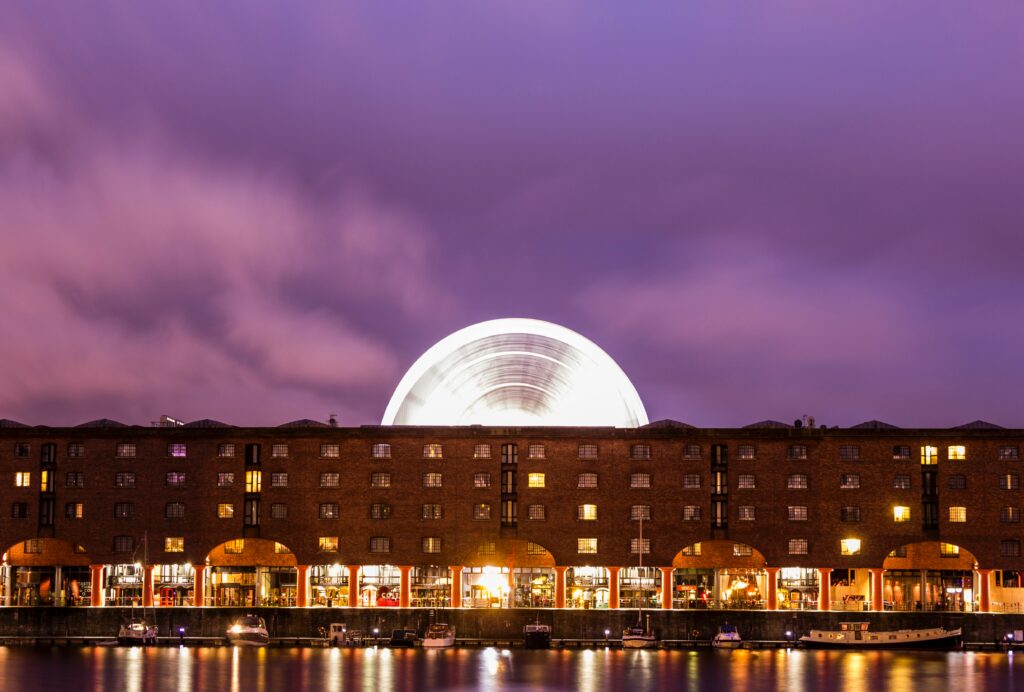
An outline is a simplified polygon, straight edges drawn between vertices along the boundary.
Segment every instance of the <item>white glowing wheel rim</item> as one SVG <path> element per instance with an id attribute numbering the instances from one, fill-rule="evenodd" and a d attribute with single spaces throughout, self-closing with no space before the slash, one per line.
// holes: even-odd
<path id="1" fill-rule="evenodd" d="M 382 425 L 423 425 L 596 426 L 637 427 L 649 423 L 646 412 L 635 388 L 615 361 L 597 345 L 576 332 L 552 323 L 524 318 L 506 318 L 474 324 L 447 336 L 424 353 L 402 378 L 385 411 Z"/>

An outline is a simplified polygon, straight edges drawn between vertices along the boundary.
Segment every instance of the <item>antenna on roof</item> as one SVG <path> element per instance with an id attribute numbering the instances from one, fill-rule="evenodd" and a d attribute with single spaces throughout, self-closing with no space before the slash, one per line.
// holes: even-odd
<path id="1" fill-rule="evenodd" d="M 336 414 L 334 413 L 329 413 L 328 425 L 332 427 L 337 427 L 337 423 Z"/>

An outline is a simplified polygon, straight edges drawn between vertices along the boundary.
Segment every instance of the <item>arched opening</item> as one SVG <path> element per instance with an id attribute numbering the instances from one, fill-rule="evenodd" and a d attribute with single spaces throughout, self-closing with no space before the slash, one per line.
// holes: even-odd
<path id="1" fill-rule="evenodd" d="M 766 562 L 762 553 L 747 544 L 722 540 L 711 540 L 693 544 L 683 548 L 673 559 L 672 608 L 711 608 L 762 609 L 767 605 L 767 572 L 763 569 Z"/>
<path id="2" fill-rule="evenodd" d="M 30 538 L 10 546 L 3 554 L 3 560 L 0 566 L 0 602 L 9 606 L 89 606 L 91 597 L 90 561 L 84 547 L 65 540 L 50 538 Z"/>
<path id="3" fill-rule="evenodd" d="M 222 543 L 211 550 L 206 559 L 207 568 L 205 577 L 208 581 L 209 588 L 205 588 L 205 605 L 241 607 L 266 606 L 295 606 L 297 595 L 297 561 L 290 549 L 281 543 L 266 539 L 248 538 L 239 538 Z"/>
<path id="4" fill-rule="evenodd" d="M 975 572 L 976 560 L 973 554 L 955 544 L 932 541 L 907 544 L 893 550 L 883 562 L 884 573 L 882 595 L 885 609 L 901 611 L 942 611 L 965 612 L 974 610 L 976 606 L 977 589 Z"/>
<path id="5" fill-rule="evenodd" d="M 473 553 L 468 554 L 463 562 L 462 587 L 462 602 L 465 607 L 497 608 L 502 607 L 528 607 L 541 608 L 554 606 L 556 594 L 556 574 L 554 557 L 544 546 L 530 541 L 514 539 L 482 542 Z"/>

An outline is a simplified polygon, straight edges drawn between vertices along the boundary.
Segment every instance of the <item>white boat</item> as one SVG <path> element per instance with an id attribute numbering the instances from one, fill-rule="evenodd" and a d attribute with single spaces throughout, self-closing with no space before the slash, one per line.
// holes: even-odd
<path id="1" fill-rule="evenodd" d="M 430 625 L 422 640 L 422 646 L 425 648 L 447 648 L 453 646 L 455 642 L 455 629 L 444 623 L 435 623 Z"/>
<path id="2" fill-rule="evenodd" d="M 718 632 L 712 640 L 712 646 L 716 648 L 732 649 L 741 647 L 742 641 L 741 637 L 735 625 L 732 625 L 727 623 L 719 627 Z"/>
<path id="3" fill-rule="evenodd" d="M 868 622 L 842 622 L 838 631 L 812 629 L 809 634 L 800 638 L 799 643 L 808 648 L 851 649 L 935 649 L 946 650 L 958 648 L 962 645 L 962 632 L 960 628 L 949 630 L 943 628 L 911 629 L 888 631 L 870 631 Z"/>
<path id="4" fill-rule="evenodd" d="M 269 642 L 269 634 L 263 618 L 252 614 L 247 614 L 234 622 L 227 630 L 227 638 L 232 645 L 239 646 L 266 646 Z"/>
<path id="5" fill-rule="evenodd" d="M 140 646 L 156 644 L 157 640 L 157 627 L 151 624 L 144 618 L 140 618 L 132 617 L 128 622 L 121 624 L 117 638 L 117 642 L 122 645 L 135 646 Z"/>

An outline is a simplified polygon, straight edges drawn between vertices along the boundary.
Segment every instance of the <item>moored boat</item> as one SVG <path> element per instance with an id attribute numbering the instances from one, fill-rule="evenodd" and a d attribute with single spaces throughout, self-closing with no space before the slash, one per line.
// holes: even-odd
<path id="1" fill-rule="evenodd" d="M 237 646 L 266 646 L 269 642 L 269 634 L 263 618 L 252 614 L 248 614 L 236 620 L 228 629 L 227 638 L 231 644 Z"/>
<path id="2" fill-rule="evenodd" d="M 718 631 L 712 640 L 712 646 L 716 648 L 734 649 L 740 647 L 743 642 L 736 626 L 726 623 L 719 627 Z"/>
<path id="3" fill-rule="evenodd" d="M 455 629 L 444 623 L 434 623 L 429 626 L 422 641 L 422 646 L 426 648 L 445 648 L 453 646 L 455 642 Z"/>
<path id="4" fill-rule="evenodd" d="M 157 640 L 157 627 L 151 624 L 144 618 L 137 618 L 133 617 L 128 622 L 124 623 L 120 626 L 117 638 L 117 642 L 122 645 L 133 646 L 140 646 L 156 644 Z"/>
<path id="5" fill-rule="evenodd" d="M 524 648 L 529 649 L 546 649 L 550 648 L 551 642 L 551 626 L 537 623 L 535 624 L 529 624 L 524 627 Z"/>
<path id="6" fill-rule="evenodd" d="M 387 645 L 392 648 L 411 648 L 416 645 L 418 638 L 416 630 L 408 629 L 394 629 Z"/>
<path id="7" fill-rule="evenodd" d="M 962 644 L 962 632 L 960 628 L 949 630 L 943 628 L 909 629 L 886 631 L 870 631 L 868 622 L 840 622 L 840 631 L 811 629 L 809 634 L 800 638 L 798 643 L 809 648 L 846 649 L 935 649 L 946 650 L 960 648 Z"/>

